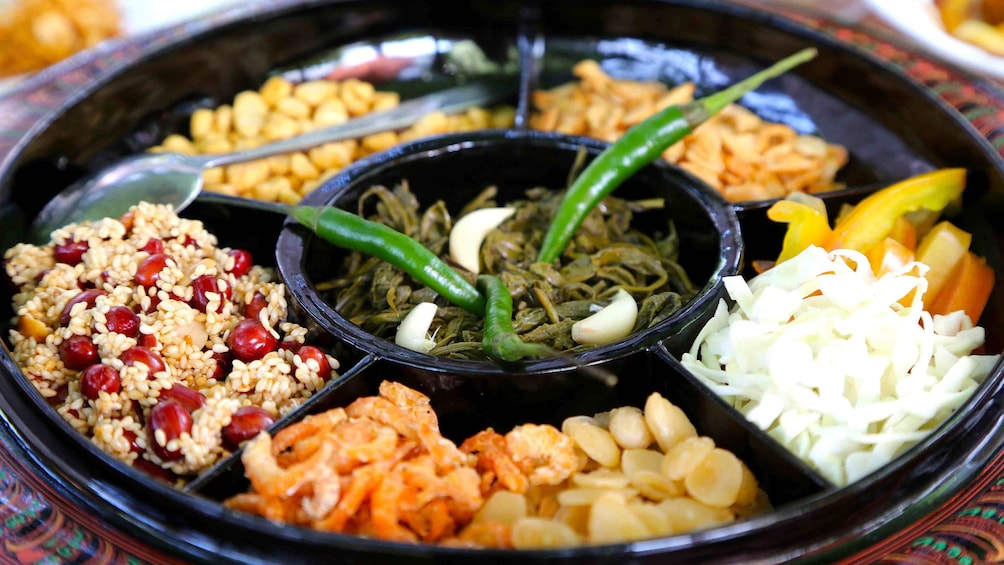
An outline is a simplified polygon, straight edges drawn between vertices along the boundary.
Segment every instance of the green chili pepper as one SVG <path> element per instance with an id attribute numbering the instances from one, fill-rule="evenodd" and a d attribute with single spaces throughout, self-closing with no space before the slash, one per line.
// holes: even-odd
<path id="1" fill-rule="evenodd" d="M 538 256 L 538 261 L 550 263 L 559 257 L 588 213 L 604 198 L 639 169 L 659 158 L 666 148 L 681 140 L 700 124 L 763 83 L 816 56 L 816 49 L 809 48 L 794 54 L 756 74 L 719 92 L 680 106 L 670 106 L 629 129 L 622 137 L 603 151 L 576 179 L 568 189 L 543 241 Z"/>
<path id="2" fill-rule="evenodd" d="M 482 291 L 487 298 L 484 317 L 483 348 L 487 355 L 496 359 L 513 362 L 528 357 L 552 357 L 558 353 L 543 343 L 524 343 L 515 332 L 512 321 L 513 313 L 512 297 L 505 283 L 498 277 L 491 275 L 480 275 L 477 280 L 477 288 Z"/>
<path id="3" fill-rule="evenodd" d="M 362 252 L 379 258 L 401 269 L 451 302 L 476 315 L 483 315 L 485 311 L 485 299 L 470 282 L 422 245 L 408 236 L 385 225 L 370 221 L 355 214 L 333 207 L 296 206 L 289 211 L 290 215 L 324 239 L 337 246 Z"/>

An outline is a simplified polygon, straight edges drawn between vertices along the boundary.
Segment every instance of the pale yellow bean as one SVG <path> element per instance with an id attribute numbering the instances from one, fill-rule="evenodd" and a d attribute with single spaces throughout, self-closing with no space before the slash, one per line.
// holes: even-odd
<path id="1" fill-rule="evenodd" d="M 663 454 L 655 450 L 639 449 L 627 449 L 622 452 L 621 459 L 621 467 L 625 475 L 630 476 L 640 471 L 645 471 L 660 472 L 663 459 Z"/>
<path id="2" fill-rule="evenodd" d="M 745 463 L 741 462 L 743 475 L 742 484 L 736 498 L 735 505 L 740 506 L 753 506 L 757 501 L 759 493 L 759 489 L 758 482 L 755 476 Z"/>
<path id="3" fill-rule="evenodd" d="M 627 488 L 622 489 L 600 488 L 568 488 L 558 493 L 556 498 L 558 503 L 564 506 L 588 506 L 594 503 L 601 497 L 611 494 L 615 494 L 623 500 L 627 500 L 633 498 L 638 495 L 638 490 Z"/>
<path id="4" fill-rule="evenodd" d="M 733 521 L 735 517 L 733 513 L 727 509 L 723 508 L 710 507 L 690 498 L 683 497 L 667 499 L 661 502 L 656 506 L 667 515 L 673 534 L 680 534 L 708 528 Z"/>
<path id="5" fill-rule="evenodd" d="M 553 518 L 554 520 L 565 524 L 571 528 L 579 535 L 585 537 L 588 532 L 588 523 L 590 510 L 590 506 L 561 506 Z"/>
<path id="6" fill-rule="evenodd" d="M 667 450 L 661 465 L 661 470 L 665 475 L 674 480 L 683 480 L 715 447 L 714 441 L 710 438 L 705 436 L 686 438 Z"/>
<path id="7" fill-rule="evenodd" d="M 674 481 L 665 476 L 661 472 L 648 470 L 639 470 L 629 476 L 631 487 L 636 489 L 641 495 L 651 500 L 657 501 L 661 501 L 669 498 L 681 496 L 686 492 L 680 481 Z"/>
<path id="8" fill-rule="evenodd" d="M 652 393 L 645 402 L 644 413 L 647 424 L 656 441 L 664 452 L 683 439 L 696 436 L 697 432 L 687 416 L 682 410 L 657 393 Z"/>
<path id="9" fill-rule="evenodd" d="M 743 482 L 743 472 L 741 462 L 729 451 L 719 448 L 715 448 L 685 477 L 684 484 L 689 495 L 696 500 L 708 506 L 725 508 L 733 505 L 736 501 Z"/>
<path id="10" fill-rule="evenodd" d="M 627 406 L 614 409 L 610 412 L 609 431 L 620 446 L 626 449 L 643 449 L 652 444 L 653 438 L 641 409 L 631 406 Z"/>
<path id="11" fill-rule="evenodd" d="M 608 543 L 616 543 L 642 539 L 652 536 L 643 521 L 628 509 L 626 500 L 616 494 L 608 492 L 596 500 L 591 507 L 588 529 L 590 542 L 599 544 Z"/>
<path id="12" fill-rule="evenodd" d="M 669 520 L 664 512 L 658 508 L 655 504 L 643 502 L 632 502 L 627 505 L 628 510 L 638 518 L 645 526 L 651 536 L 655 537 L 666 536 L 672 534 L 672 527 Z"/>
<path id="13" fill-rule="evenodd" d="M 627 487 L 630 482 L 629 477 L 623 472 L 605 468 L 601 468 L 594 471 L 588 472 L 579 472 L 572 475 L 571 482 L 578 487 L 587 488 L 603 489 L 607 488 L 612 489 L 622 489 Z"/>
<path id="14" fill-rule="evenodd" d="M 590 418 L 586 416 L 578 416 L 565 419 L 562 425 L 562 432 L 569 436 L 575 443 L 582 450 L 591 458 L 606 467 L 617 467 L 620 461 L 620 449 L 608 431 L 600 427 Z"/>
<path id="15" fill-rule="evenodd" d="M 511 526 L 518 520 L 528 515 L 527 501 L 523 495 L 504 490 L 494 492 L 476 513 L 473 519 L 473 523 L 488 522 L 500 522 Z"/>
<path id="16" fill-rule="evenodd" d="M 532 517 L 527 517 L 516 521 L 512 528 L 512 539 L 513 547 L 517 549 L 538 549 L 571 547 L 582 544 L 580 537 L 571 527 L 564 523 L 552 520 Z"/>

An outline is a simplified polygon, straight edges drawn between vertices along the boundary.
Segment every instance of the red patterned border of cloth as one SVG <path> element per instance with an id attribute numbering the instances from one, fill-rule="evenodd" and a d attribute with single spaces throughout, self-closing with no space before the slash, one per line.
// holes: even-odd
<path id="1" fill-rule="evenodd" d="M 144 563 L 175 563 L 175 559 L 143 542 L 97 520 L 52 486 L 11 450 L 11 439 L 0 425 L 0 563 Z M 969 565 L 1004 562 L 1004 454 L 999 454 L 975 481 L 921 520 L 846 559 L 841 563 L 926 564 Z M 291 4 L 290 0 L 271 0 L 246 9 L 227 12 L 201 22 L 179 26 L 134 40 L 118 41 L 49 68 L 0 99 L 0 156 L 7 157 L 27 131 L 43 122 L 48 112 L 103 74 L 112 71 L 145 52 L 157 49 L 195 28 L 204 29 L 238 16 Z M 847 27 L 801 13 L 783 11 L 781 15 L 883 59 L 957 109 L 981 133 L 1004 159 L 1004 93 L 996 85 L 968 76 L 900 46 L 876 33 Z"/>

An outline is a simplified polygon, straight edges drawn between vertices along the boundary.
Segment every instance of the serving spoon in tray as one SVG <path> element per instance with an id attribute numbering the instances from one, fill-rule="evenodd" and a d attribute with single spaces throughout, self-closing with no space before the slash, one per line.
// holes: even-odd
<path id="1" fill-rule="evenodd" d="M 177 212 L 188 206 L 203 191 L 202 173 L 205 169 L 256 160 L 276 155 L 306 150 L 327 143 L 403 128 L 413 124 L 430 112 L 456 113 L 472 107 L 498 102 L 510 94 L 514 87 L 498 82 L 481 81 L 436 92 L 408 100 L 393 108 L 359 117 L 346 122 L 247 150 L 219 154 L 189 155 L 174 153 L 146 153 L 127 157 L 111 166 L 71 184 L 48 202 L 35 218 L 28 230 L 27 240 L 37 244 L 46 244 L 52 231 L 70 223 L 120 216 L 138 202 L 145 201 L 157 204 L 171 204 Z M 277 210 L 250 199 L 233 197 L 224 200 L 236 205 Z"/>

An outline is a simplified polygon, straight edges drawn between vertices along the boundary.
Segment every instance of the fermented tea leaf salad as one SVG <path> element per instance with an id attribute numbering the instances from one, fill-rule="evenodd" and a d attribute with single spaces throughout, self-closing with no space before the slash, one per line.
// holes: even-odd
<path id="1" fill-rule="evenodd" d="M 799 52 L 752 76 L 720 92 L 681 106 L 671 106 L 634 127 L 597 157 L 571 185 L 550 227 L 538 256 L 538 261 L 549 263 L 558 258 L 585 217 L 599 202 L 639 169 L 655 160 L 669 146 L 682 139 L 695 127 L 761 84 L 814 57 L 817 50 L 809 48 Z M 500 360 L 547 354 L 538 348 L 499 347 L 493 336 L 518 337 L 509 326 L 491 327 L 507 309 L 494 309 L 491 316 L 485 316 L 485 297 L 460 274 L 421 245 L 400 232 L 337 209 L 320 207 L 293 207 L 288 213 L 330 243 L 376 256 L 399 268 L 436 291 L 447 300 L 486 319 L 486 352 Z M 487 287 L 506 290 L 501 281 L 482 281 L 482 291 Z"/>
<path id="2" fill-rule="evenodd" d="M 985 330 L 976 324 L 995 281 L 992 269 L 968 249 L 971 235 L 945 221 L 931 227 L 939 212 L 962 194 L 965 176 L 959 168 L 923 174 L 877 192 L 842 214 L 831 229 L 821 203 L 803 195 L 799 201 L 779 201 L 767 212 L 770 218 L 790 224 L 777 265 L 747 282 L 740 277 L 726 277 L 725 287 L 734 304 L 730 311 L 724 301 L 681 361 L 692 373 L 834 484 L 846 485 L 877 469 L 928 435 L 971 395 L 997 362 L 998 356 L 973 354 L 984 344 Z"/>

